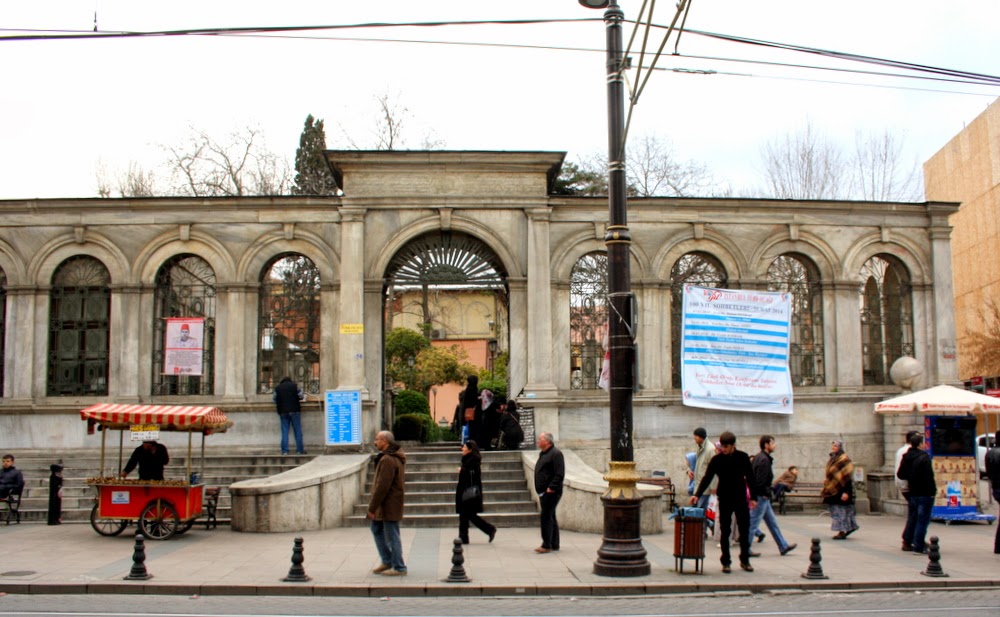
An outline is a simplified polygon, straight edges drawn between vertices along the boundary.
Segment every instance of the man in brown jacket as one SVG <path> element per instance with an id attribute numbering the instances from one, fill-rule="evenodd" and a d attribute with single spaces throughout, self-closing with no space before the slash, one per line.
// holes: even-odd
<path id="1" fill-rule="evenodd" d="M 375 471 L 370 500 L 366 516 L 371 522 L 371 531 L 382 563 L 373 569 L 373 573 L 389 576 L 402 576 L 408 572 L 403 559 L 399 523 L 403 519 L 405 480 L 405 456 L 390 431 L 381 431 L 376 436 L 374 444 L 380 451 L 376 458 Z"/>

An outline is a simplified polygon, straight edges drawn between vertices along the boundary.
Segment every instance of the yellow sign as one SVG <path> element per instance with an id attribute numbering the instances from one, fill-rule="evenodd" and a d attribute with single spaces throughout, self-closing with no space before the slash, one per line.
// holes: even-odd
<path id="1" fill-rule="evenodd" d="M 359 323 L 360 324 L 340 324 L 340 334 L 364 334 L 364 325 Z"/>
<path id="2" fill-rule="evenodd" d="M 155 440 L 159 439 L 159 425 L 132 425 L 130 428 L 130 441 L 140 441 Z"/>

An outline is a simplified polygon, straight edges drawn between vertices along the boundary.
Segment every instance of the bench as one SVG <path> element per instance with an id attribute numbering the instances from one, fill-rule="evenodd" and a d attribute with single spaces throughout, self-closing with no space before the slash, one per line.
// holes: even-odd
<path id="1" fill-rule="evenodd" d="M 660 475 L 653 471 L 653 476 L 640 478 L 638 482 L 644 484 L 648 484 L 664 488 L 664 495 L 667 501 L 668 511 L 672 512 L 677 508 L 676 499 L 676 490 L 670 478 L 664 475 Z"/>
<path id="2" fill-rule="evenodd" d="M 217 519 L 216 515 L 218 506 L 218 502 L 221 489 L 220 487 L 206 487 L 204 490 L 204 497 L 203 504 L 206 511 L 206 530 L 217 527 Z"/>
<path id="3" fill-rule="evenodd" d="M 5 518 L 8 526 L 13 518 L 18 525 L 20 522 L 20 514 L 19 510 L 21 502 L 22 489 L 15 492 L 13 492 L 1 501 L 0 502 L 6 505 L 7 510 Z"/>
<path id="4" fill-rule="evenodd" d="M 777 499 L 777 511 L 781 514 L 786 514 L 787 507 L 790 503 L 800 505 L 803 507 L 813 505 L 819 506 L 823 504 L 823 500 L 819 494 L 824 484 L 813 482 L 804 482 L 798 481 L 791 492 L 787 491 L 783 492 Z"/>

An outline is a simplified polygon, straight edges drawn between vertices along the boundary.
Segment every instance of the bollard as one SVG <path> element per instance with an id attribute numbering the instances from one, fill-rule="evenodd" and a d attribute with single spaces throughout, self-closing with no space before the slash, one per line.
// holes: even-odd
<path id="1" fill-rule="evenodd" d="M 303 548 L 303 537 L 295 537 L 294 542 L 291 559 L 292 565 L 286 577 L 280 580 L 287 582 L 303 582 L 310 581 L 311 577 L 307 576 L 302 565 L 304 561 Z"/>
<path id="2" fill-rule="evenodd" d="M 135 541 L 133 555 L 133 564 L 129 574 L 122 580 L 150 580 L 153 576 L 147 572 L 144 562 L 146 558 L 144 544 L 144 538 L 142 534 L 137 532 L 135 537 Z"/>
<path id="3" fill-rule="evenodd" d="M 453 565 L 446 582 L 457 583 L 465 583 L 472 581 L 467 575 L 463 566 L 464 562 L 464 557 L 461 538 L 455 538 L 453 548 L 452 563 Z"/>
<path id="4" fill-rule="evenodd" d="M 939 538 L 936 536 L 931 536 L 929 544 L 928 557 L 929 561 L 926 569 L 920 573 L 930 577 L 948 577 L 949 575 L 944 572 L 940 562 L 940 555 Z"/>
<path id="5" fill-rule="evenodd" d="M 812 538 L 810 554 L 809 558 L 810 564 L 806 572 L 801 575 L 804 579 L 828 579 L 829 577 L 824 574 L 820 564 L 821 561 L 820 538 Z"/>
<path id="6" fill-rule="evenodd" d="M 62 493 L 63 477 L 63 466 L 59 464 L 50 464 L 49 495 L 47 522 L 48 525 L 57 525 L 61 524 Z"/>

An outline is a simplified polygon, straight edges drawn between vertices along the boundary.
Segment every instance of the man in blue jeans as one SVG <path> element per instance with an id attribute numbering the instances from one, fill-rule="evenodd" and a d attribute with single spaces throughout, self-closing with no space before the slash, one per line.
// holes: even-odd
<path id="1" fill-rule="evenodd" d="M 289 454 L 289 429 L 293 429 L 298 454 L 306 454 L 303 438 L 301 423 L 301 402 L 305 400 L 305 395 L 290 377 L 285 376 L 273 391 L 273 397 L 280 420 L 281 426 L 281 437 L 280 446 L 282 454 Z"/>
<path id="2" fill-rule="evenodd" d="M 778 546 L 780 554 L 784 556 L 796 548 L 797 544 L 790 544 L 785 540 L 777 523 L 776 517 L 771 504 L 773 479 L 773 459 L 771 455 L 777 447 L 774 437 L 770 435 L 762 435 L 759 442 L 761 450 L 752 460 L 752 465 L 754 474 L 753 480 L 758 498 L 756 508 L 751 511 L 750 524 L 751 537 L 759 534 L 759 529 L 762 519 L 766 525 Z M 750 552 L 751 557 L 759 556 L 759 553 Z"/>
<path id="3" fill-rule="evenodd" d="M 407 568 L 403 560 L 403 555 L 399 524 L 403 517 L 405 485 L 405 456 L 390 431 L 381 431 L 376 435 L 375 446 L 380 451 L 375 460 L 375 474 L 366 518 L 371 521 L 371 530 L 381 562 L 372 572 L 386 576 L 406 576 Z"/>
<path id="4" fill-rule="evenodd" d="M 907 482 L 909 494 L 907 523 L 903 534 L 912 529 L 912 536 L 903 538 L 903 545 L 911 544 L 913 552 L 919 554 L 927 552 L 925 537 L 930 522 L 935 496 L 937 492 L 931 458 L 923 448 L 924 438 L 922 434 L 916 433 L 910 436 L 910 449 L 904 454 L 897 472 L 897 477 Z"/>

